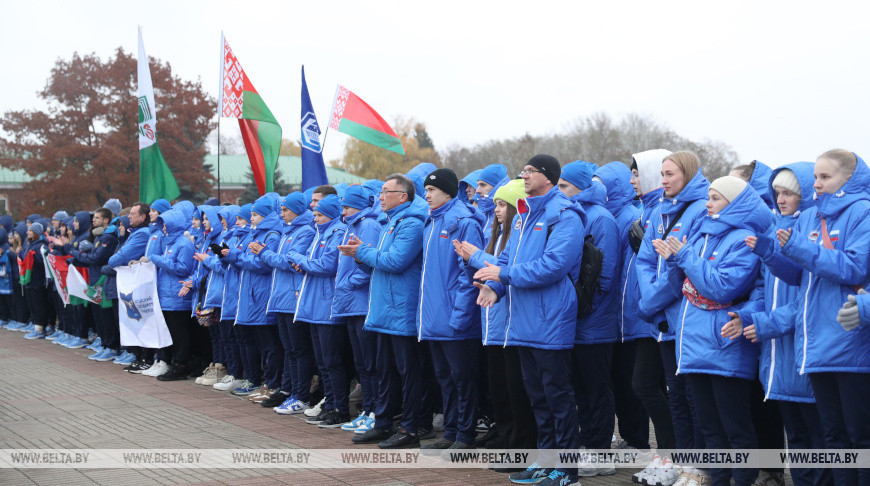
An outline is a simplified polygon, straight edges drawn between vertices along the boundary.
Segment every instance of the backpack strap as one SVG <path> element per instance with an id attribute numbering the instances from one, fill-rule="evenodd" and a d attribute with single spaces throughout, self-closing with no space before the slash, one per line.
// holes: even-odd
<path id="1" fill-rule="evenodd" d="M 691 203 L 692 202 L 688 202 L 681 207 L 675 215 L 673 220 L 672 220 L 663 234 L 663 238 L 666 238 L 667 236 L 679 220 Z"/>

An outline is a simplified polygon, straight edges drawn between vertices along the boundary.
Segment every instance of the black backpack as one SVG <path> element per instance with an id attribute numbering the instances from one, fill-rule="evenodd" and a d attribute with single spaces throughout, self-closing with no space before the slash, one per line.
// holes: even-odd
<path id="1" fill-rule="evenodd" d="M 590 314 L 592 310 L 594 297 L 600 292 L 600 278 L 603 267 L 604 253 L 594 245 L 594 236 L 588 234 L 584 239 L 580 271 L 578 279 L 573 282 L 578 304 L 577 311 L 577 318 L 580 319 Z M 552 225 L 548 229 L 547 238 L 552 231 Z"/>

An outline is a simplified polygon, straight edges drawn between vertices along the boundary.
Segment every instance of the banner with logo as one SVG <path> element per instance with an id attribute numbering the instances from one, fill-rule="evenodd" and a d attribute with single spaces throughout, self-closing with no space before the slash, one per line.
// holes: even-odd
<path id="1" fill-rule="evenodd" d="M 120 334 L 121 346 L 136 346 L 152 348 L 161 348 L 172 345 L 172 340 L 159 303 L 157 287 L 157 272 L 154 264 L 149 262 L 126 266 L 116 267 Z"/>
<path id="2" fill-rule="evenodd" d="M 95 302 L 87 293 L 88 287 L 87 281 L 81 274 L 78 268 L 72 265 L 68 265 L 68 270 L 66 280 L 67 291 L 69 297 L 73 297 L 90 302 Z M 75 304 L 80 301 L 70 302 Z"/>

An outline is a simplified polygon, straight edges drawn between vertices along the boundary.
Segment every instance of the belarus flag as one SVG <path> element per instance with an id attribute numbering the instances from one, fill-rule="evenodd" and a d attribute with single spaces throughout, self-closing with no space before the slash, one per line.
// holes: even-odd
<path id="1" fill-rule="evenodd" d="M 336 91 L 330 123 L 330 128 L 334 129 L 368 143 L 402 155 L 405 153 L 401 140 L 387 122 L 371 107 L 363 100 L 343 86 L 339 85 Z"/>
<path id="2" fill-rule="evenodd" d="M 221 95 L 219 101 L 219 112 L 221 117 L 238 118 L 242 136 L 260 196 L 274 191 L 274 176 L 281 145 L 282 129 L 250 81 L 230 47 L 222 34 L 221 39 L 222 48 L 221 65 Z"/>

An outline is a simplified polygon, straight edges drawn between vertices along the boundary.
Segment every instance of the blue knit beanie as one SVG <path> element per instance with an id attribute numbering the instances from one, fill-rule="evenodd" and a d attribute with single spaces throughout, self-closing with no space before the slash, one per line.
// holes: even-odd
<path id="1" fill-rule="evenodd" d="M 308 208 L 308 203 L 306 203 L 305 197 L 300 191 L 296 191 L 291 193 L 284 198 L 281 205 L 294 213 L 298 216 L 304 214 Z"/>
<path id="2" fill-rule="evenodd" d="M 331 219 L 337 218 L 341 213 L 341 207 L 339 198 L 335 195 L 328 195 L 320 200 L 314 210 L 319 212 Z"/>
<path id="3" fill-rule="evenodd" d="M 478 180 L 481 180 L 493 186 L 497 186 L 507 175 L 507 170 L 505 166 L 501 164 L 491 164 L 481 170 L 480 174 L 478 176 Z"/>
<path id="4" fill-rule="evenodd" d="M 370 207 L 369 191 L 364 187 L 360 185 L 349 186 L 345 191 L 344 196 L 341 200 L 341 205 L 357 209 L 364 209 Z"/>
<path id="5" fill-rule="evenodd" d="M 561 177 L 563 179 L 578 187 L 579 189 L 584 190 L 590 187 L 592 182 L 592 177 L 596 169 L 599 167 L 595 164 L 579 160 L 568 164 L 562 168 Z"/>
<path id="6" fill-rule="evenodd" d="M 250 223 L 251 219 L 251 212 L 252 204 L 248 203 L 241 206 L 241 207 L 237 215 L 239 217 Z"/>
<path id="7" fill-rule="evenodd" d="M 256 213 L 261 216 L 265 217 L 275 212 L 274 199 L 268 195 L 264 195 L 257 199 L 253 204 L 251 211 Z"/>
<path id="8" fill-rule="evenodd" d="M 171 204 L 165 199 L 158 199 L 151 203 L 150 208 L 157 211 L 159 213 L 163 213 L 171 208 Z"/>

